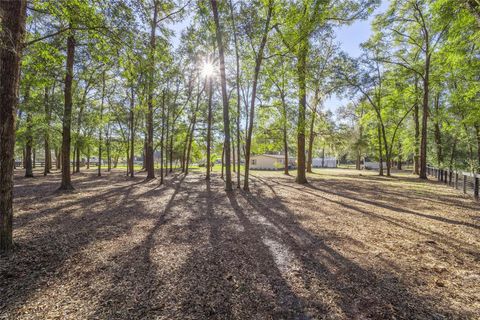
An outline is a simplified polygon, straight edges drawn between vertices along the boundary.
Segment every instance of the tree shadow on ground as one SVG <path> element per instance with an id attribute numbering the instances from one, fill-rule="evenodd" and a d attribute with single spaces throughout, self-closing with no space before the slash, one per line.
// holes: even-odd
<path id="1" fill-rule="evenodd" d="M 42 210 L 21 215 L 14 220 L 14 229 L 16 233 L 21 233 L 24 226 L 31 224 L 30 229 L 35 228 L 34 232 L 16 238 L 16 250 L 12 256 L 0 258 L 0 314 L 15 310 L 26 303 L 32 295 L 41 292 L 42 288 L 48 288 L 49 284 L 59 279 L 70 272 L 65 266 L 71 266 L 85 258 L 83 252 L 89 247 L 98 243 L 112 241 L 131 233 L 134 227 L 141 221 L 153 219 L 156 217 L 144 208 L 144 203 L 131 197 L 131 193 L 139 184 L 134 182 L 126 185 L 111 188 L 109 191 L 97 194 L 93 197 L 84 197 Z M 39 188 L 44 192 L 54 187 L 51 183 L 47 183 L 47 189 Z M 94 186 L 90 185 L 86 189 L 95 191 Z M 65 198 L 71 198 L 75 195 L 65 195 Z M 88 279 L 78 279 L 78 281 L 88 281 Z M 52 193 L 47 192 L 47 199 Z"/>

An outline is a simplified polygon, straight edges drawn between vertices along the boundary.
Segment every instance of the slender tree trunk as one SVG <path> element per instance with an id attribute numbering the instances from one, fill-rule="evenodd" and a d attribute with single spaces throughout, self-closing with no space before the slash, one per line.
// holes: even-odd
<path id="1" fill-rule="evenodd" d="M 107 172 L 110 172 L 111 170 L 112 165 L 111 152 L 111 145 L 110 128 L 110 124 L 107 125 L 106 138 L 106 143 L 107 161 Z"/>
<path id="2" fill-rule="evenodd" d="M 165 120 L 166 122 L 165 115 L 165 101 L 166 93 L 164 90 L 162 97 L 162 116 L 161 114 L 162 120 L 161 136 L 160 141 L 160 184 L 163 184 L 164 178 L 164 163 L 163 159 L 164 155 L 164 140 Z"/>
<path id="3" fill-rule="evenodd" d="M 253 125 L 255 113 L 255 105 L 257 89 L 258 80 L 263 59 L 263 54 L 264 50 L 267 40 L 270 27 L 270 21 L 273 11 L 273 7 L 270 2 L 268 9 L 267 18 L 265 25 L 261 42 L 256 58 L 253 80 L 252 85 L 252 91 L 250 107 L 249 123 L 247 137 L 245 145 L 245 161 L 244 184 L 244 190 L 247 191 L 249 190 L 249 178 L 250 156 L 253 129 Z M 231 159 L 227 159 L 228 163 Z"/>
<path id="4" fill-rule="evenodd" d="M 207 109 L 208 107 L 207 124 L 207 147 L 206 154 L 207 152 L 206 167 L 206 180 L 210 180 L 211 166 L 211 137 L 212 115 L 212 102 L 213 88 L 212 77 L 209 77 L 208 82 L 208 104 Z"/>
<path id="5" fill-rule="evenodd" d="M 100 109 L 100 121 L 99 136 L 99 140 L 98 153 L 99 151 L 98 158 L 98 174 L 96 174 L 100 177 L 101 176 L 102 156 L 102 146 L 103 120 L 103 114 L 105 95 L 105 69 L 102 74 L 102 95 Z"/>
<path id="6" fill-rule="evenodd" d="M 130 118 L 129 116 L 130 126 L 130 157 L 129 161 L 130 165 L 130 177 L 133 178 L 134 176 L 134 148 L 135 138 L 134 117 L 134 109 L 135 103 L 134 88 L 132 84 L 131 91 L 130 112 Z"/>
<path id="7" fill-rule="evenodd" d="M 2 45 L 0 47 L 0 254 L 12 252 L 13 246 L 13 239 L 12 235 L 13 227 L 13 179 L 14 157 L 15 133 L 16 121 L 15 116 L 18 103 L 18 95 L 20 72 L 20 64 L 25 28 L 26 4 L 26 0 L 18 0 L 16 1 L 0 1 L 0 42 Z"/>
<path id="8" fill-rule="evenodd" d="M 314 109 L 312 112 L 311 123 L 310 122 L 309 142 L 308 149 L 307 168 L 307 172 L 312 173 L 312 165 L 313 153 L 314 133 L 314 124 L 316 116 L 317 107 L 316 102 L 318 98 L 318 93 L 316 92 L 315 102 Z"/>
<path id="9" fill-rule="evenodd" d="M 70 160 L 71 146 L 70 142 L 71 140 L 72 94 L 73 69 L 75 54 L 75 47 L 76 43 L 73 29 L 71 25 L 70 26 L 69 34 L 67 38 L 67 53 L 66 72 L 64 94 L 65 103 L 63 121 L 62 158 L 62 181 L 59 189 L 65 191 L 73 190 L 73 187 L 71 183 Z"/>
<path id="10" fill-rule="evenodd" d="M 154 0 L 154 9 L 152 23 L 151 27 L 150 46 L 150 64 L 149 66 L 150 70 L 148 82 L 148 99 L 147 103 L 148 107 L 147 116 L 147 143 L 146 158 L 147 180 L 153 179 L 155 178 L 154 169 L 154 161 L 153 138 L 153 94 L 155 61 L 156 39 L 156 34 L 158 11 L 158 2 Z"/>
<path id="11" fill-rule="evenodd" d="M 383 151 L 382 144 L 381 129 L 379 124 L 377 127 L 378 135 L 379 153 L 379 175 L 382 176 L 384 175 L 383 168 Z"/>
<path id="12" fill-rule="evenodd" d="M 299 94 L 299 107 L 297 129 L 297 173 L 296 182 L 300 184 L 308 183 L 305 172 L 305 129 L 306 97 L 306 77 L 307 69 L 306 63 L 308 52 L 308 39 L 304 39 L 299 50 L 297 58 L 297 71 Z"/>
<path id="13" fill-rule="evenodd" d="M 32 152 L 33 145 L 32 118 L 31 110 L 29 110 L 29 94 L 30 90 L 29 85 L 27 85 L 24 99 L 24 103 L 27 110 L 26 131 L 26 135 L 25 158 L 25 177 L 29 178 L 34 176 L 33 175 Z"/>
<path id="14" fill-rule="evenodd" d="M 197 96 L 195 108 L 193 115 L 191 126 L 191 130 L 188 136 L 189 137 L 187 151 L 186 158 L 184 162 L 185 164 L 185 174 L 188 174 L 189 169 L 189 165 L 191 149 L 192 146 L 195 129 L 196 123 L 197 113 L 199 109 L 200 103 L 201 90 L 200 89 L 200 82 L 198 82 L 197 87 Z"/>
<path id="15" fill-rule="evenodd" d="M 475 129 L 477 144 L 477 161 L 479 169 L 476 171 L 479 171 L 480 169 L 480 124 L 477 123 L 474 125 Z"/>
<path id="16" fill-rule="evenodd" d="M 219 50 L 220 73 L 223 108 L 224 131 L 225 153 L 225 167 L 226 171 L 225 190 L 230 192 L 232 189 L 231 168 L 230 137 L 230 127 L 229 106 L 226 81 L 225 64 L 222 30 L 219 20 L 219 16 L 217 6 L 217 0 L 210 0 L 212 8 L 216 30 L 216 37 Z"/>
<path id="17" fill-rule="evenodd" d="M 32 167 L 35 168 L 36 168 L 36 149 L 34 146 L 32 149 Z"/>
<path id="18" fill-rule="evenodd" d="M 442 168 L 443 162 L 443 157 L 442 140 L 440 126 L 439 119 L 440 115 L 439 106 L 439 94 L 436 94 L 434 98 L 435 117 L 434 126 L 434 134 L 436 147 L 437 155 L 438 166 Z"/>
<path id="19" fill-rule="evenodd" d="M 90 145 L 87 145 L 87 160 L 86 165 L 87 171 L 90 167 L 90 162 L 91 152 Z"/>
<path id="20" fill-rule="evenodd" d="M 240 152 L 241 148 L 240 143 L 240 122 L 241 110 L 240 87 L 240 60 L 238 47 L 237 34 L 237 30 L 235 22 L 234 12 L 234 8 L 231 0 L 229 2 L 231 14 L 232 27 L 235 47 L 236 69 L 236 81 L 237 103 L 236 128 L 237 150 L 237 188 L 241 188 L 240 173 L 241 154 Z"/>
<path id="21" fill-rule="evenodd" d="M 421 132 L 420 158 L 420 173 L 419 177 L 422 179 L 427 179 L 427 137 L 427 131 L 429 107 L 429 84 L 430 62 L 430 53 L 428 45 L 428 38 L 425 43 L 427 43 L 425 65 L 425 73 L 423 81 L 424 90 L 423 99 L 422 129 Z"/>
<path id="22" fill-rule="evenodd" d="M 283 133 L 283 137 L 284 159 L 284 173 L 285 175 L 289 175 L 289 166 L 288 145 L 288 140 L 287 125 L 288 121 L 287 116 L 287 108 L 285 99 L 285 95 L 282 91 L 281 95 L 282 105 L 282 119 L 283 127 L 282 125 Z"/>
<path id="23" fill-rule="evenodd" d="M 419 78 L 415 77 L 415 100 L 413 116 L 415 130 L 414 141 L 414 174 L 419 175 L 420 171 L 419 172 L 419 167 L 420 163 L 419 162 L 420 140 L 420 133 L 419 112 L 419 105 L 417 100 L 418 92 L 418 79 Z"/>
<path id="24" fill-rule="evenodd" d="M 170 162 L 169 172 L 172 173 L 173 171 L 173 144 L 175 132 L 175 121 L 172 121 L 171 133 L 170 140 L 169 148 L 170 150 L 170 154 L 169 158 Z"/>
<path id="25" fill-rule="evenodd" d="M 51 115 L 49 100 L 48 93 L 48 88 L 46 85 L 44 92 L 44 105 L 45 119 L 45 123 L 46 127 L 44 131 L 44 153 L 45 151 L 44 160 L 44 176 L 46 176 L 49 172 L 50 174 L 51 162 L 50 139 L 49 135 Z"/>
<path id="26" fill-rule="evenodd" d="M 221 179 L 224 179 L 224 175 L 225 163 L 225 147 L 222 148 L 221 166 Z"/>
<path id="27" fill-rule="evenodd" d="M 169 151 L 168 153 L 169 141 L 169 137 L 170 117 L 170 104 L 171 103 L 167 104 L 166 124 L 165 129 L 165 144 L 163 153 L 165 158 L 164 163 L 164 168 L 165 176 L 169 175 L 168 174 L 168 157 Z"/>

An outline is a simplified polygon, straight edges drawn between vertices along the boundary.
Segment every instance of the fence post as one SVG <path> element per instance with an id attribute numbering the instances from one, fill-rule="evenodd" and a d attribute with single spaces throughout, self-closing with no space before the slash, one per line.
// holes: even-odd
<path id="1" fill-rule="evenodd" d="M 466 194 L 467 192 L 467 177 L 464 173 L 463 175 L 463 193 Z"/>
<path id="2" fill-rule="evenodd" d="M 455 180 L 454 185 L 455 189 L 458 189 L 459 176 L 457 170 L 455 173 Z"/>
<path id="3" fill-rule="evenodd" d="M 479 198 L 479 180 L 480 180 L 479 176 L 475 174 L 474 181 L 474 197 L 477 201 Z"/>
<path id="4" fill-rule="evenodd" d="M 446 185 L 450 184 L 448 183 L 449 177 L 449 170 L 445 170 L 445 174 L 444 179 L 446 181 L 444 181 Z"/>
<path id="5" fill-rule="evenodd" d="M 453 173 L 450 169 L 449 171 L 449 181 L 448 185 L 451 186 L 452 185 L 452 181 Z"/>

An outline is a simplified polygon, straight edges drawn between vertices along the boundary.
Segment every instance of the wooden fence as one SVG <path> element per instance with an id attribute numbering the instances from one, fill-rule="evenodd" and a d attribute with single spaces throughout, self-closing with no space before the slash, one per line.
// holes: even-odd
<path id="1" fill-rule="evenodd" d="M 427 174 L 436 178 L 439 182 L 443 182 L 443 183 L 456 189 L 462 189 L 464 194 L 468 194 L 472 196 L 477 200 L 479 200 L 479 194 L 480 174 L 478 174 L 467 172 L 437 168 L 428 166 L 427 169 Z"/>

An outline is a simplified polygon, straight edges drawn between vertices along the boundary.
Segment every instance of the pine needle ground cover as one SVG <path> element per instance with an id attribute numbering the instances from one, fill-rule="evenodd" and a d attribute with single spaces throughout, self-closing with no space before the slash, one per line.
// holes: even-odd
<path id="1" fill-rule="evenodd" d="M 379 177 L 373 172 L 342 169 L 322 169 L 308 176 L 309 185 L 294 184 L 294 177 L 277 172 L 252 171 L 250 193 L 238 190 L 226 194 L 218 172 L 213 174 L 211 183 L 204 181 L 204 171 L 195 170 L 186 176 L 177 172 L 168 176 L 163 186 L 156 179 L 145 183 L 142 173 L 132 180 L 116 170 L 100 178 L 92 170 L 73 175 L 74 193 L 56 193 L 61 174 L 25 180 L 20 171 L 16 172 L 15 185 L 14 254 L 0 259 L 0 319 L 368 319 L 400 318 L 409 319 L 476 318 L 480 316 L 480 213 L 478 203 L 439 183 L 419 180 L 407 173 L 395 172 L 392 178 Z"/>

